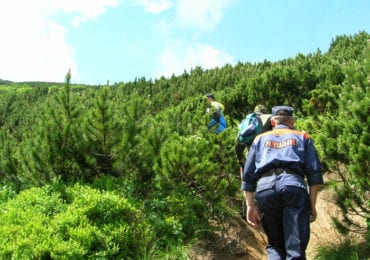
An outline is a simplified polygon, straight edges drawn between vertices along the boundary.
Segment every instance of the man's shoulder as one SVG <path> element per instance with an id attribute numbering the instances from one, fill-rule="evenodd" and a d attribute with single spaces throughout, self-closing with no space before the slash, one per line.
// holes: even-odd
<path id="1" fill-rule="evenodd" d="M 261 114 L 257 115 L 263 120 L 264 119 L 266 119 L 266 120 L 271 118 L 272 116 L 272 114 Z"/>
<path id="2" fill-rule="evenodd" d="M 223 106 L 223 104 L 219 102 L 215 101 L 212 101 L 211 104 L 213 106 Z"/>

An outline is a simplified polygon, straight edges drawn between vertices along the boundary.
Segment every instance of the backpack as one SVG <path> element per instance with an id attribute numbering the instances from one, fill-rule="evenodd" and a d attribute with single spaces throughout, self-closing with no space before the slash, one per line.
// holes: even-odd
<path id="1" fill-rule="evenodd" d="M 249 113 L 242 121 L 240 125 L 240 128 L 238 136 L 238 140 L 243 143 L 249 145 L 251 145 L 255 137 L 262 132 L 263 127 L 261 119 L 254 113 Z"/>
<path id="2" fill-rule="evenodd" d="M 273 129 L 272 124 L 271 126 L 271 121 L 272 115 L 270 114 L 261 114 L 257 115 L 261 120 L 263 127 L 262 132 L 265 132 Z"/>

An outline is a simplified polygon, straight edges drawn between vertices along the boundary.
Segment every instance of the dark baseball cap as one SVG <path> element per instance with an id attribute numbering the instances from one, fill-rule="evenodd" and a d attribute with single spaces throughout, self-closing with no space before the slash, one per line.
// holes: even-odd
<path id="1" fill-rule="evenodd" d="M 272 108 L 272 115 L 275 116 L 280 115 L 293 116 L 294 109 L 292 107 L 288 106 L 276 106 Z"/>
<path id="2" fill-rule="evenodd" d="M 209 98 L 215 99 L 214 95 L 210 93 L 208 93 L 207 92 L 206 97 Z"/>

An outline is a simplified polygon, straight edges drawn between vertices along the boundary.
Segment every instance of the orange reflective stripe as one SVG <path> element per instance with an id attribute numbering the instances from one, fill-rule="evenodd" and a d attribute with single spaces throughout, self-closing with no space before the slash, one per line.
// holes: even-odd
<path id="1" fill-rule="evenodd" d="M 279 129 L 273 129 L 275 130 L 265 132 L 258 135 L 256 137 L 254 141 L 255 141 L 259 138 L 263 136 L 270 135 L 278 136 L 279 135 L 292 134 L 303 135 L 305 139 L 309 138 L 310 137 L 305 131 L 301 131 L 293 129 L 286 128 L 283 128 Z"/>

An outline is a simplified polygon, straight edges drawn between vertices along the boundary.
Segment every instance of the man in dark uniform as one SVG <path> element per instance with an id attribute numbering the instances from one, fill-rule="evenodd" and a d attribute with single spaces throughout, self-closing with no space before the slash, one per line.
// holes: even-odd
<path id="1" fill-rule="evenodd" d="M 274 127 L 273 131 L 268 131 L 257 136 L 250 148 L 242 177 L 242 186 L 247 206 L 247 222 L 256 228 L 261 220 L 261 222 L 268 239 L 268 244 L 266 248 L 269 259 L 306 259 L 305 252 L 309 241 L 310 231 L 310 223 L 316 219 L 316 200 L 320 185 L 324 183 L 321 171 L 321 164 L 312 141 L 308 134 L 294 129 L 293 108 L 288 106 L 277 106 L 272 108 L 272 117 L 271 122 Z M 255 205 L 254 198 L 256 199 L 258 205 Z M 307 186 L 304 179 L 307 178 Z"/>

